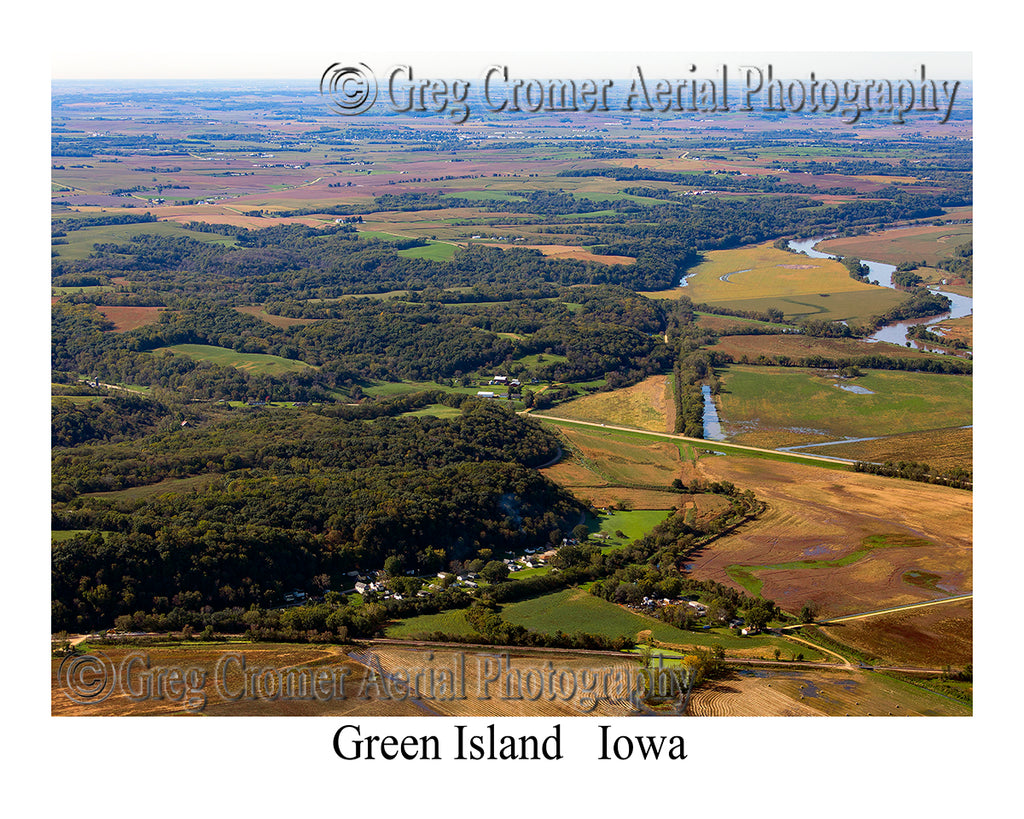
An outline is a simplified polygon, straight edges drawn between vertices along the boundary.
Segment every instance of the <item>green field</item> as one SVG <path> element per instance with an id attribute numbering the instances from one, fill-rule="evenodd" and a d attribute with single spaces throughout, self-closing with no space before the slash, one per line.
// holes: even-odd
<path id="1" fill-rule="evenodd" d="M 561 631 L 567 634 L 580 633 L 598 634 L 611 638 L 622 636 L 635 637 L 640 631 L 651 630 L 655 639 L 679 644 L 688 634 L 667 624 L 643 617 L 579 589 L 569 589 L 538 597 L 505 605 L 502 610 L 503 618 L 514 624 L 522 626 L 532 631 L 551 634 Z"/>
<path id="2" fill-rule="evenodd" d="M 143 234 L 170 237 L 186 237 L 206 243 L 232 246 L 237 243 L 234 238 L 215 233 L 208 233 L 189 230 L 176 222 L 163 221 L 131 224 L 113 225 L 94 227 L 68 232 L 64 238 L 68 244 L 54 245 L 61 259 L 72 260 L 86 259 L 93 251 L 93 243 L 123 243 L 129 241 L 131 237 Z"/>
<path id="3" fill-rule="evenodd" d="M 200 490 L 218 478 L 217 474 L 203 474 L 184 478 L 168 478 L 156 483 L 119 490 L 83 493 L 80 497 L 93 497 L 114 500 L 132 500 L 167 493 L 191 491 L 193 489 Z"/>
<path id="4" fill-rule="evenodd" d="M 654 640 L 676 646 L 690 646 L 707 647 L 719 645 L 727 651 L 765 649 L 760 653 L 767 658 L 773 649 L 778 646 L 787 659 L 800 651 L 808 661 L 823 659 L 823 655 L 808 646 L 797 645 L 782 638 L 768 636 L 740 637 L 725 629 L 703 632 L 685 631 L 658 620 L 640 615 L 590 594 L 583 589 L 568 589 L 535 598 L 505 605 L 502 610 L 502 618 L 536 632 L 551 634 L 561 631 L 566 634 L 581 633 L 599 634 L 611 638 L 622 636 L 633 637 L 643 631 L 650 631 Z"/>
<path id="5" fill-rule="evenodd" d="M 152 350 L 155 355 L 166 351 L 222 366 L 231 366 L 254 374 L 275 375 L 309 369 L 312 367 L 304 362 L 267 354 L 241 353 L 231 349 L 208 345 L 196 344 L 179 344 Z"/>
<path id="6" fill-rule="evenodd" d="M 461 416 L 461 410 L 457 407 L 452 407 L 442 404 L 431 404 L 416 410 L 404 413 L 403 416 L 429 416 L 441 418 L 452 418 Z"/>
<path id="7" fill-rule="evenodd" d="M 814 429 L 836 437 L 863 437 L 967 425 L 972 423 L 972 380 L 969 376 L 895 371 L 868 371 L 861 377 L 845 382 L 822 376 L 812 369 L 731 365 L 722 373 L 721 418 L 728 425 L 755 426 L 761 429 Z M 837 383 L 865 388 L 874 394 L 858 394 L 839 389 Z"/>
<path id="8" fill-rule="evenodd" d="M 474 629 L 466 619 L 464 609 L 444 611 L 413 617 L 388 626 L 385 633 L 388 638 L 409 639 L 422 635 L 437 632 L 454 635 L 467 636 L 474 634 Z"/>
<path id="9" fill-rule="evenodd" d="M 844 266 L 835 260 L 815 259 L 775 248 L 769 243 L 705 253 L 703 262 L 689 272 L 686 286 L 645 294 L 651 297 L 672 299 L 686 296 L 696 301 L 753 311 L 765 311 L 771 308 L 781 309 L 787 318 L 811 317 L 828 320 L 843 320 L 863 323 L 905 300 L 906 296 L 898 291 L 872 285 L 853 279 Z"/>
<path id="10" fill-rule="evenodd" d="M 613 511 L 603 514 L 599 518 L 588 520 L 591 537 L 596 534 L 607 535 L 611 540 L 600 539 L 604 552 L 619 547 L 642 537 L 667 518 L 671 512 L 667 510 L 630 510 L 626 511 Z M 625 535 L 624 539 L 615 534 L 620 531 Z"/>
<path id="11" fill-rule="evenodd" d="M 764 298 L 717 300 L 713 303 L 735 309 L 761 312 L 773 308 L 780 309 L 788 320 L 811 318 L 832 321 L 847 321 L 854 324 L 866 322 L 873 317 L 883 314 L 906 299 L 905 293 L 885 287 L 872 287 L 871 289 L 853 292 L 822 293 L 810 293 L 797 296 L 779 296 Z"/>
<path id="12" fill-rule="evenodd" d="M 453 258 L 458 248 L 456 245 L 443 242 L 428 241 L 428 245 L 400 250 L 397 255 L 407 258 L 420 259 L 425 259 L 435 261 L 447 261 Z"/>
<path id="13" fill-rule="evenodd" d="M 57 543 L 62 542 L 70 539 L 78 535 L 89 535 L 92 530 L 82 529 L 77 529 L 75 530 L 55 530 L 51 531 L 51 543 Z M 103 535 L 109 534 L 106 532 L 99 532 Z"/>

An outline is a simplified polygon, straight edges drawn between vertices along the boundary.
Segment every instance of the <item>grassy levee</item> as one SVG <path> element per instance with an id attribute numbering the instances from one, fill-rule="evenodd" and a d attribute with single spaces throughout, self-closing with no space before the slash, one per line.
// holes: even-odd
<path id="1" fill-rule="evenodd" d="M 737 455 L 791 463 L 820 466 L 824 468 L 846 471 L 850 471 L 850 463 L 840 460 L 816 456 L 807 456 L 739 445 L 730 444 L 668 433 L 657 433 L 626 429 L 615 426 L 599 425 L 531 412 L 531 416 L 542 422 L 560 426 L 577 427 L 591 429 L 596 428 L 613 436 L 620 436 L 624 439 L 636 439 L 653 441 L 668 440 L 687 443 L 695 449 L 727 455 Z"/>

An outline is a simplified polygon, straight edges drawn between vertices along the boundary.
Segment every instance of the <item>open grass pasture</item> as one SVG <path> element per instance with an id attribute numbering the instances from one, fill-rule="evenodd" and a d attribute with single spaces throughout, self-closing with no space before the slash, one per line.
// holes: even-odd
<path id="1" fill-rule="evenodd" d="M 721 419 L 734 442 L 762 446 L 778 446 L 947 428 L 972 424 L 972 379 L 968 376 L 896 371 L 870 371 L 855 379 L 843 380 L 808 369 L 730 365 L 722 373 L 723 390 L 719 398 Z M 850 393 L 839 386 L 854 386 L 868 390 L 871 394 Z"/>
<path id="2" fill-rule="evenodd" d="M 406 258 L 419 259 L 425 259 L 433 261 L 447 261 L 453 258 L 458 248 L 455 244 L 447 242 L 429 241 L 425 246 L 415 247 L 398 251 L 398 255 Z"/>
<path id="3" fill-rule="evenodd" d="M 168 351 L 174 354 L 184 355 L 199 361 L 205 361 L 222 366 L 230 366 L 256 374 L 275 375 L 290 372 L 295 372 L 311 368 L 308 363 L 267 354 L 243 353 L 227 348 L 198 344 L 179 344 L 155 349 L 153 353 L 158 355 Z"/>
<path id="4" fill-rule="evenodd" d="M 468 636 L 474 634 L 475 630 L 465 618 L 465 611 L 461 609 L 456 609 L 421 615 L 398 621 L 387 628 L 385 633 L 388 638 L 412 639 L 438 632 L 450 635 Z"/>
<path id="5" fill-rule="evenodd" d="M 94 243 L 123 243 L 138 235 L 152 235 L 168 237 L 186 237 L 206 243 L 230 246 L 235 244 L 235 239 L 223 235 L 189 230 L 176 222 L 159 221 L 153 222 L 92 227 L 68 232 L 66 237 L 62 237 L 68 244 L 54 245 L 60 259 L 69 260 L 79 260 L 88 258 L 93 251 Z"/>
<path id="6" fill-rule="evenodd" d="M 685 286 L 668 292 L 688 296 L 695 302 L 719 303 L 736 300 L 823 293 L 860 292 L 872 287 L 852 279 L 845 268 L 837 262 L 829 259 L 813 259 L 775 248 L 770 242 L 727 250 L 711 251 L 704 253 L 704 261 L 689 271 Z"/>
<path id="7" fill-rule="evenodd" d="M 610 550 L 629 543 L 642 537 L 667 518 L 669 510 L 614 510 L 603 514 L 595 519 L 588 521 L 591 536 L 598 535 L 598 539 L 603 543 L 605 550 Z"/>

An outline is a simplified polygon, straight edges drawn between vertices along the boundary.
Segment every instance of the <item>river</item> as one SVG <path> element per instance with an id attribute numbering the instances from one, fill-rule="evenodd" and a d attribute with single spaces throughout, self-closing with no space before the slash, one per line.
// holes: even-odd
<path id="1" fill-rule="evenodd" d="M 947 292 L 942 293 L 951 300 L 951 310 L 940 315 L 909 320 L 880 327 L 874 334 L 863 340 L 871 342 L 883 342 L 905 346 L 908 340 L 906 335 L 910 327 L 919 324 L 936 324 L 948 319 L 968 316 L 973 313 L 973 298 Z M 709 388 L 705 384 L 702 388 L 704 403 L 704 437 L 709 440 L 724 440 L 725 436 L 722 429 L 715 404 Z M 869 270 L 868 279 L 878 285 L 895 289 L 891 278 L 896 269 L 895 265 L 861 259 Z M 815 245 L 828 237 L 819 237 L 805 240 L 790 240 L 789 245 L 791 250 L 804 253 L 811 258 L 822 258 L 837 259 L 837 256 L 816 250 Z M 942 352 L 923 342 L 912 339 L 910 344 L 919 349 Z M 680 286 L 685 286 L 685 276 L 680 282 Z M 935 292 L 941 292 L 938 288 L 929 288 Z"/>
<path id="2" fill-rule="evenodd" d="M 938 288 L 931 287 L 932 292 L 940 292 L 951 300 L 951 311 L 935 316 L 913 319 L 880 327 L 874 334 L 863 340 L 871 342 L 885 342 L 905 346 L 908 340 L 906 335 L 910 327 L 920 324 L 936 324 L 951 318 L 959 318 L 971 315 L 973 311 L 973 298 L 942 291 Z M 894 265 L 862 259 L 862 263 L 869 268 L 868 279 L 882 286 L 895 289 L 891 278 L 896 269 Z M 812 258 L 822 258 L 837 259 L 837 256 L 816 250 L 814 246 L 828 237 L 819 237 L 805 240 L 790 240 L 789 245 L 791 250 L 804 253 Z M 923 342 L 911 339 L 911 344 L 918 349 L 942 352 Z"/>

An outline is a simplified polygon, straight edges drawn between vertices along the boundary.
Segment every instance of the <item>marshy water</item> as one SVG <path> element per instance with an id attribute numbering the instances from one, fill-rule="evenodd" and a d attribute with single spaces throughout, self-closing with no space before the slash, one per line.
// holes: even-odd
<path id="1" fill-rule="evenodd" d="M 951 310 L 939 315 L 908 320 L 883 326 L 864 340 L 872 342 L 884 342 L 905 346 L 908 340 L 907 333 L 911 327 L 921 324 L 929 325 L 939 323 L 945 320 L 964 317 L 973 314 L 973 298 L 944 291 L 939 288 L 931 287 L 932 292 L 940 292 L 951 301 Z M 891 278 L 897 266 L 880 262 L 860 259 L 869 269 L 868 280 L 891 289 L 895 289 Z M 836 255 L 822 252 L 815 249 L 815 245 L 829 237 L 818 237 L 810 239 L 789 241 L 789 248 L 796 252 L 804 253 L 811 258 L 839 259 Z M 942 352 L 923 342 L 911 339 L 911 345 L 919 349 L 931 349 L 937 352 Z"/>

